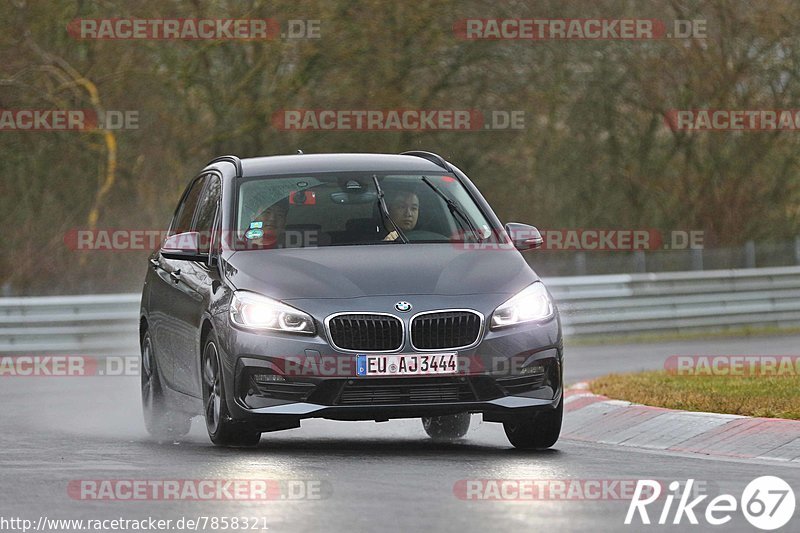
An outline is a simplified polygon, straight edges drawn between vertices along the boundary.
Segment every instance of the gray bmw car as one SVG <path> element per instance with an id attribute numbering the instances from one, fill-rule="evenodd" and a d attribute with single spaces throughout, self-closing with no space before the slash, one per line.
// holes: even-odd
<path id="1" fill-rule="evenodd" d="M 229 155 L 212 160 L 188 185 L 177 206 L 165 240 L 151 256 L 143 290 L 140 319 L 142 404 L 147 431 L 160 438 L 177 438 L 188 433 L 192 417 L 203 415 L 211 442 L 225 446 L 257 445 L 263 432 L 295 428 L 306 418 L 383 421 L 398 418 L 420 418 L 427 434 L 436 439 L 456 439 L 467 434 L 472 414 L 503 424 L 510 443 L 519 448 L 549 448 L 559 438 L 563 411 L 563 348 L 560 318 L 549 292 L 519 252 L 542 246 L 542 237 L 534 227 L 515 223 L 502 224 L 467 175 L 441 157 L 428 151 L 398 154 L 329 154 L 277 156 L 242 159 Z"/>

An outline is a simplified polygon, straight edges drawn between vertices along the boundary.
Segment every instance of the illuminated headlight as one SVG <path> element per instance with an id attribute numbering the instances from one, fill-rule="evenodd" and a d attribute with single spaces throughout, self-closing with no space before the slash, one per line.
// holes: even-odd
<path id="1" fill-rule="evenodd" d="M 491 320 L 491 328 L 499 328 L 516 324 L 535 321 L 539 322 L 547 320 L 554 316 L 554 306 L 542 282 L 535 282 L 505 302 L 494 311 Z"/>
<path id="2" fill-rule="evenodd" d="M 314 322 L 311 316 L 299 310 L 275 300 L 255 293 L 243 291 L 236 291 L 232 298 L 230 308 L 230 317 L 233 323 L 244 328 L 260 330 L 273 330 L 294 333 L 315 334 Z"/>

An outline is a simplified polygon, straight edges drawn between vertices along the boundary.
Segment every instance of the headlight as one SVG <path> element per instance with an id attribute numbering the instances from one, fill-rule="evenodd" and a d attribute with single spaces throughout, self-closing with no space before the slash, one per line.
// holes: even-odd
<path id="1" fill-rule="evenodd" d="M 544 286 L 541 282 L 535 282 L 499 306 L 494 312 L 491 319 L 491 328 L 498 328 L 525 322 L 538 321 L 544 321 L 553 317 L 555 312 L 553 303 Z"/>
<path id="2" fill-rule="evenodd" d="M 274 330 L 293 333 L 315 334 L 314 322 L 311 316 L 299 310 L 275 300 L 252 292 L 236 291 L 232 298 L 230 308 L 230 317 L 233 323 L 244 328 L 262 330 Z"/>

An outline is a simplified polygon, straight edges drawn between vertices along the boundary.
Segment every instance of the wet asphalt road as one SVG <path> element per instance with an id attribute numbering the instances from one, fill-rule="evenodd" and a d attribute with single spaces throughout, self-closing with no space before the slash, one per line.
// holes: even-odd
<path id="1" fill-rule="evenodd" d="M 146 436 L 141 420 L 137 377 L 96 377 L 92 378 L 4 378 L 0 384 L 4 430 L 0 435 L 0 518 L 53 519 L 172 519 L 206 517 L 256 517 L 270 531 L 535 531 L 549 529 L 556 531 L 756 531 L 737 510 L 730 523 L 721 527 L 678 525 L 663 526 L 623 525 L 629 500 L 480 501 L 460 499 L 454 489 L 460 480 L 487 479 L 586 480 L 633 480 L 646 478 L 684 481 L 689 477 L 705 481 L 711 496 L 728 492 L 738 498 L 747 482 L 762 475 L 778 475 L 791 484 L 800 498 L 800 467 L 755 461 L 717 460 L 678 454 L 635 450 L 564 440 L 548 452 L 521 452 L 510 448 L 500 425 L 483 423 L 476 416 L 467 438 L 454 443 L 434 443 L 426 437 L 418 420 L 391 421 L 387 423 L 308 421 L 300 429 L 264 435 L 257 449 L 235 450 L 213 448 L 197 419 L 190 435 L 180 443 L 156 443 Z M 67 489 L 80 480 L 187 480 L 249 479 L 306 480 L 323 489 L 319 499 L 257 501 L 84 501 Z M 669 355 L 755 354 L 794 355 L 800 347 L 797 336 L 684 342 L 653 345 L 575 347 L 568 350 L 568 382 L 574 382 L 608 372 L 660 367 Z M 785 531 L 800 531 L 800 512 L 796 512 Z M 657 502 L 650 517 L 656 520 L 664 504 Z"/>

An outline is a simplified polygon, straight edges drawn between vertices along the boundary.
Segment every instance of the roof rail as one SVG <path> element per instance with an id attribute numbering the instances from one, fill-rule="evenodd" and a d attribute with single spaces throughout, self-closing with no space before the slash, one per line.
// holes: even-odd
<path id="1" fill-rule="evenodd" d="M 215 158 L 208 162 L 207 165 L 208 166 L 218 162 L 226 162 L 230 163 L 234 165 L 236 170 L 236 177 L 242 177 L 243 173 L 241 160 L 238 156 L 232 155 L 224 155 Z"/>
<path id="2" fill-rule="evenodd" d="M 404 155 L 420 157 L 428 160 L 450 172 L 454 172 L 452 168 L 446 160 L 442 157 L 435 153 L 424 151 L 407 151 L 402 153 L 399 155 Z"/>

